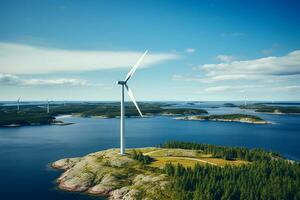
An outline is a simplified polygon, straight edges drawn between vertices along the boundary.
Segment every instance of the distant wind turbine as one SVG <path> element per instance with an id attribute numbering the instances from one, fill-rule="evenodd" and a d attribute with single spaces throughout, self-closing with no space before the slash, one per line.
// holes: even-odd
<path id="1" fill-rule="evenodd" d="M 127 84 L 128 80 L 132 77 L 138 67 L 145 56 L 147 54 L 148 50 L 146 50 L 129 72 L 126 77 L 124 81 L 117 81 L 117 85 L 121 85 L 121 104 L 120 127 L 120 153 L 121 155 L 125 155 L 125 139 L 124 120 L 125 111 L 124 102 L 124 87 L 125 87 L 130 98 L 134 104 L 141 117 L 143 117 L 143 116 L 136 102 L 133 94 L 131 90 L 128 86 Z"/>
<path id="2" fill-rule="evenodd" d="M 19 112 L 20 108 L 20 98 L 22 97 L 19 97 L 17 101 L 17 109 Z"/>
<path id="3" fill-rule="evenodd" d="M 47 113 L 50 113 L 50 102 L 47 98 Z"/>

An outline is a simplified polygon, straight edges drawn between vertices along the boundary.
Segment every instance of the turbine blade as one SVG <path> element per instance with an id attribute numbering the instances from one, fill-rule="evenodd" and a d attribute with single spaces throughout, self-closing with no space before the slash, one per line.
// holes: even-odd
<path id="1" fill-rule="evenodd" d="M 126 77 L 124 81 L 127 82 L 133 75 L 138 67 L 145 56 L 147 54 L 148 50 L 147 49 L 144 53 L 135 64 L 131 70 L 129 72 Z"/>
<path id="2" fill-rule="evenodd" d="M 20 100 L 21 96 L 20 96 L 17 101 L 18 103 Z"/>
<path id="3" fill-rule="evenodd" d="M 128 86 L 129 85 L 125 84 L 126 89 L 130 98 L 134 104 L 139 113 L 142 118 L 143 116 L 137 104 L 133 94 L 131 90 Z"/>

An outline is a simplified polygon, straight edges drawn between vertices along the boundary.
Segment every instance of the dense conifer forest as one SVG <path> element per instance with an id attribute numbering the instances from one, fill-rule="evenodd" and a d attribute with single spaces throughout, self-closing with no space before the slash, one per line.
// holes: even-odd
<path id="1" fill-rule="evenodd" d="M 192 199 L 197 200 L 239 200 L 237 199 L 250 200 L 254 199 L 261 200 L 271 199 L 278 200 L 291 199 L 293 200 L 300 199 L 300 165 L 296 162 L 286 160 L 276 154 L 260 150 L 249 150 L 245 148 L 232 147 L 222 147 L 214 145 L 201 144 L 182 142 L 169 142 L 161 146 L 168 148 L 198 149 L 202 151 L 213 153 L 220 156 L 227 156 L 228 153 L 232 159 L 237 158 L 247 160 L 251 160 L 252 162 L 238 167 L 234 166 L 227 166 L 223 167 L 208 165 L 202 165 L 196 164 L 194 168 L 186 168 L 181 165 L 177 165 L 167 164 L 164 168 L 165 173 L 171 177 L 171 184 L 168 190 L 171 199 L 175 199 L 188 200 Z"/>
<path id="2" fill-rule="evenodd" d="M 120 103 L 69 103 L 65 105 L 61 104 L 50 104 L 50 113 L 47 113 L 47 105 L 24 105 L 20 106 L 20 110 L 18 111 L 16 106 L 0 106 L 0 126 L 4 126 L 12 124 L 24 125 L 39 124 L 50 124 L 54 122 L 55 117 L 59 115 L 72 114 L 83 117 L 88 117 L 99 116 L 109 118 L 114 118 L 120 116 Z M 182 108 L 170 108 L 171 104 L 161 103 L 140 103 L 140 107 L 143 111 L 143 114 L 151 116 L 156 115 L 194 115 L 207 114 L 207 111 L 202 109 Z M 126 113 L 126 117 L 133 117 L 140 116 L 133 104 L 126 102 L 125 105 Z"/>
<path id="3" fill-rule="evenodd" d="M 131 156 L 132 158 L 138 161 L 142 164 L 149 164 L 153 161 L 153 157 L 152 159 L 151 157 L 147 155 L 143 155 L 143 153 L 139 151 L 133 150 L 133 152 Z"/>

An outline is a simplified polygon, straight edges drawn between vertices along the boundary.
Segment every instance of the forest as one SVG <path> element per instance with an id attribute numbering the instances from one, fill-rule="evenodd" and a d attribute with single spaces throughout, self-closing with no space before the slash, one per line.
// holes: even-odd
<path id="1" fill-rule="evenodd" d="M 168 195 L 171 199 L 192 200 L 236 200 L 240 199 L 247 200 L 267 200 L 300 199 L 300 166 L 298 162 L 290 161 L 283 159 L 276 154 L 276 159 L 272 153 L 261 150 L 246 150 L 243 148 L 233 148 L 199 144 L 183 142 L 169 142 L 163 146 L 170 148 L 198 149 L 208 152 L 216 152 L 220 153 L 222 150 L 227 150 L 233 153 L 238 157 L 244 157 L 240 153 L 245 151 L 249 153 L 250 157 L 253 155 L 252 162 L 238 167 L 234 166 L 229 166 L 221 167 L 217 166 L 196 164 L 193 168 L 186 168 L 179 164 L 178 165 L 166 164 L 164 168 L 164 172 L 171 177 L 171 183 L 168 189 Z"/>
<path id="2" fill-rule="evenodd" d="M 197 200 L 236 200 L 240 199 L 245 200 L 250 199 L 248 200 L 256 199 L 261 200 L 272 199 L 276 200 L 293 199 L 300 199 L 300 165 L 290 163 L 284 160 L 274 160 L 272 161 L 256 161 L 252 163 L 238 167 L 227 166 L 223 167 L 219 167 L 207 165 L 202 165 L 196 164 L 195 168 L 185 168 L 180 165 L 167 164 L 164 169 L 166 174 L 170 176 L 172 179 L 171 185 L 168 191 L 170 191 L 171 199 L 175 199 L 188 200 L 192 199 Z"/>
<path id="3" fill-rule="evenodd" d="M 153 161 L 153 158 L 147 155 L 142 155 L 144 154 L 140 151 L 137 151 L 134 149 L 132 154 L 131 157 L 136 160 L 140 162 L 140 163 L 144 165 L 149 164 Z"/>
<path id="4" fill-rule="evenodd" d="M 238 106 L 242 109 L 253 109 L 256 111 L 254 112 L 270 113 L 274 113 L 291 114 L 299 114 L 300 112 L 300 107 L 295 105 L 298 105 L 296 104 L 289 103 L 287 107 L 286 104 L 284 104 L 276 103 L 279 104 L 279 105 L 272 105 L 274 104 L 267 105 L 260 103 L 257 103 L 253 104 Z M 278 106 L 280 105 L 284 105 L 282 106 Z"/>
<path id="5" fill-rule="evenodd" d="M 120 116 L 120 103 L 110 103 L 79 103 L 57 104 L 50 104 L 50 113 L 47 113 L 47 109 L 46 105 L 24 105 L 20 106 L 20 110 L 17 110 L 16 106 L 0 106 L 0 126 L 3 126 L 13 124 L 23 125 L 40 124 L 49 124 L 53 123 L 56 116 L 60 115 L 69 114 L 73 114 L 77 115 L 81 117 L 88 117 L 99 116 L 109 118 L 114 118 Z M 180 108 L 171 108 L 169 104 L 163 103 L 140 103 L 140 108 L 144 115 L 194 115 L 205 114 L 208 112 L 202 109 Z M 125 113 L 126 117 L 133 117 L 140 116 L 133 104 L 126 102 L 125 107 L 126 112 Z"/>

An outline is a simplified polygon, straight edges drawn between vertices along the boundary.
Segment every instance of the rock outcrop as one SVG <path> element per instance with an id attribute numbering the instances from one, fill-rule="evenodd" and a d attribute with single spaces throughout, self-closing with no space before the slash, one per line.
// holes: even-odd
<path id="1" fill-rule="evenodd" d="M 148 199 L 154 199 L 156 192 L 164 190 L 168 183 L 168 179 L 166 175 L 157 173 L 151 170 L 147 170 L 137 161 L 133 159 L 128 155 L 124 156 L 120 156 L 117 149 L 108 149 L 110 150 L 101 151 L 79 158 L 67 158 L 59 160 L 51 164 L 52 167 L 56 169 L 62 169 L 66 171 L 57 179 L 58 187 L 63 190 L 81 192 L 86 192 L 90 194 L 109 196 L 109 200 L 120 200 Z"/>

